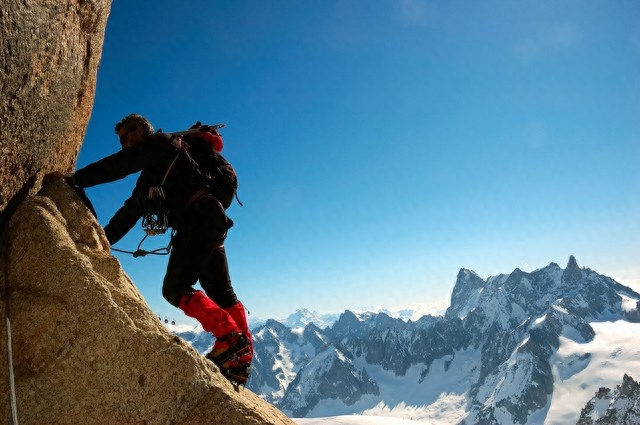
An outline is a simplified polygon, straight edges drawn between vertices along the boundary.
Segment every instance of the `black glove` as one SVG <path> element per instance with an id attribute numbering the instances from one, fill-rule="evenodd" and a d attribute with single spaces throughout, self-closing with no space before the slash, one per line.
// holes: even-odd
<path id="1" fill-rule="evenodd" d="M 65 182 L 72 188 L 83 203 L 90 211 L 97 220 L 97 214 L 90 200 L 86 194 L 83 188 L 77 185 L 75 181 L 74 174 L 71 174 L 64 177 Z"/>

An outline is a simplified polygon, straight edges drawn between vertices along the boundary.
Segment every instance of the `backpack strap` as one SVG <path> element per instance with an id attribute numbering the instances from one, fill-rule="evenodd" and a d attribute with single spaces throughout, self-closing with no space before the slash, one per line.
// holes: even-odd
<path id="1" fill-rule="evenodd" d="M 174 141 L 175 139 L 178 143 L 178 151 L 167 169 L 163 178 L 160 183 L 161 188 L 163 186 L 171 171 L 175 163 L 183 150 L 184 144 L 181 137 L 179 136 L 174 136 Z"/>

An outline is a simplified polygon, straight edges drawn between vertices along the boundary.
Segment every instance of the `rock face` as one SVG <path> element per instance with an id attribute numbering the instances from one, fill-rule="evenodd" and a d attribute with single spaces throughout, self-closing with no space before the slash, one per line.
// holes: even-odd
<path id="1" fill-rule="evenodd" d="M 586 405 L 582 410 L 577 425 L 619 425 L 636 424 L 640 423 L 640 383 L 633 380 L 633 378 L 625 374 L 622 383 L 616 386 L 614 390 L 604 387 L 600 388 L 595 395 Z"/>
<path id="2" fill-rule="evenodd" d="M 38 176 L 49 171 L 71 171 L 75 163 L 92 109 L 98 64 L 101 56 L 105 27 L 111 4 L 111 0 L 25 0 L 4 0 L 0 14 L 0 138 L 0 211 L 5 210 L 10 200 L 22 190 L 20 199 L 37 188 Z"/>
<path id="3" fill-rule="evenodd" d="M 215 367 L 187 343 L 167 331 L 109 252 L 109 245 L 99 225 L 69 187 L 63 181 L 51 180 L 39 194 L 30 196 L 20 205 L 5 231 L 1 254 L 5 266 L 0 274 L 3 285 L 8 291 L 12 334 L 13 360 L 18 417 L 21 424 L 193 424 L 214 423 L 237 424 L 293 424 L 286 416 L 248 390 L 236 392 Z M 4 326 L 0 340 L 3 354 L 0 358 L 0 417 L 8 423 L 11 416 L 7 372 L 7 335 Z M 4 320 L 6 310 L 3 303 L 0 312 Z"/>
<path id="4" fill-rule="evenodd" d="M 11 388 L 8 377 L 10 369 L 15 377 L 15 405 L 20 424 L 192 424 L 214 423 L 237 424 L 293 424 L 286 416 L 247 390 L 237 393 L 213 365 L 182 340 L 168 332 L 160 323 L 114 258 L 110 256 L 108 242 L 94 217 L 62 181 L 52 181 L 37 195 L 42 175 L 52 171 L 70 172 L 74 166 L 92 109 L 96 78 L 111 0 L 5 0 L 0 11 L 0 207 L 0 280 L 3 300 L 0 313 L 4 324 L 0 338 L 0 421 L 12 422 Z M 12 347 L 13 368 L 9 367 L 7 348 Z"/>

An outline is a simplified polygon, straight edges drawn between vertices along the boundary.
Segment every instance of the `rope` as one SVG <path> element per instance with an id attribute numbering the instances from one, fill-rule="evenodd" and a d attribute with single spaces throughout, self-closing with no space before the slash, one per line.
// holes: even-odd
<path id="1" fill-rule="evenodd" d="M 145 235 L 142 239 L 138 245 L 137 249 L 134 251 L 124 250 L 111 247 L 111 250 L 131 255 L 135 258 L 139 257 L 143 257 L 150 254 L 153 255 L 166 255 L 170 254 L 172 246 L 173 238 L 176 230 L 172 230 L 171 234 L 171 238 L 168 245 L 166 247 L 154 249 L 155 250 L 148 251 L 141 248 L 142 244 L 149 235 Z"/>
<path id="2" fill-rule="evenodd" d="M 15 385 L 12 350 L 12 337 L 10 317 L 10 306 L 9 283 L 9 246 L 6 247 L 4 276 L 5 284 L 5 311 L 7 335 L 7 350 L 9 379 L 10 399 L 12 418 L 12 425 L 18 425 L 17 406 L 16 402 Z"/>
<path id="3" fill-rule="evenodd" d="M 17 410 L 15 388 L 15 382 L 13 365 L 12 352 L 11 329 L 11 325 L 9 317 L 6 318 L 7 332 L 7 346 L 8 362 L 9 376 L 10 396 L 10 400 L 12 416 L 12 422 L 14 425 L 18 425 Z"/>

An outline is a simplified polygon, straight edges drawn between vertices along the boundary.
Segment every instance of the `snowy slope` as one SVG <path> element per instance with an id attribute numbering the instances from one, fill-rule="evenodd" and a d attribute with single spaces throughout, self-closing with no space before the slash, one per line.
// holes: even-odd
<path id="1" fill-rule="evenodd" d="M 580 410 L 600 387 L 614 388 L 624 374 L 640 373 L 640 324 L 634 324 L 624 321 L 591 323 L 596 332 L 596 338 L 588 343 L 577 343 L 567 338 L 562 338 L 560 348 L 552 360 L 554 372 L 554 392 L 547 409 L 531 417 L 527 423 L 531 425 L 538 424 L 575 424 L 580 414 Z M 469 383 L 477 378 L 480 353 L 476 351 L 463 351 L 447 358 L 440 359 L 432 365 L 428 380 L 419 383 L 420 368 L 416 367 L 404 377 L 397 377 L 379 367 L 367 367 L 370 376 L 380 386 L 380 401 L 365 399 L 350 408 L 338 405 L 334 400 L 325 400 L 307 415 L 313 417 L 335 414 L 347 414 L 351 411 L 358 411 L 368 415 L 384 415 L 388 417 L 406 418 L 439 425 L 458 424 L 465 416 Z M 516 377 L 503 381 L 499 391 L 509 395 L 520 391 L 523 380 Z M 507 418 L 500 423 L 511 423 Z M 362 364 L 363 360 L 359 358 L 356 363 Z M 449 367 L 445 369 L 445 364 L 450 361 Z"/>
<path id="2" fill-rule="evenodd" d="M 339 416 L 323 418 L 301 419 L 294 419 L 294 422 L 300 425 L 414 425 L 423 424 L 425 423 L 406 419 L 393 418 L 356 415 L 351 415 L 349 416 Z"/>
<path id="3" fill-rule="evenodd" d="M 596 333 L 595 339 L 587 343 L 578 343 L 566 338 L 562 338 L 560 347 L 552 360 L 554 367 L 554 390 L 545 424 L 558 425 L 576 422 L 581 412 L 575 406 L 583 407 L 600 387 L 612 388 L 619 383 L 625 373 L 634 376 L 640 375 L 640 324 L 621 321 L 611 322 L 590 323 Z"/>

